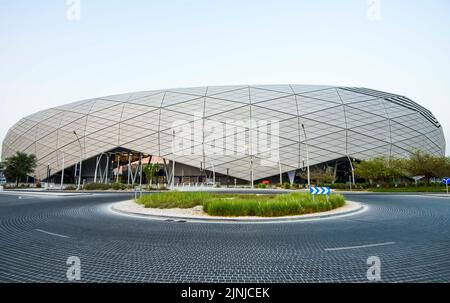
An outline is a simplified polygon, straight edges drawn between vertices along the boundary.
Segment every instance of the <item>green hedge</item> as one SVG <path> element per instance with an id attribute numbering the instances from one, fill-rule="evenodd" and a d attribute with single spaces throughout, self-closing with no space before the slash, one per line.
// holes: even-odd
<path id="1" fill-rule="evenodd" d="M 120 183 L 107 184 L 95 183 L 89 183 L 91 184 L 87 184 L 82 188 L 85 190 L 109 190 L 111 189 L 116 190 L 120 190 L 133 189 L 133 186 Z"/>
<path id="2" fill-rule="evenodd" d="M 84 187 L 85 190 L 107 190 L 111 189 L 111 185 L 107 184 L 95 183 L 89 183 L 91 184 L 86 184 Z"/>

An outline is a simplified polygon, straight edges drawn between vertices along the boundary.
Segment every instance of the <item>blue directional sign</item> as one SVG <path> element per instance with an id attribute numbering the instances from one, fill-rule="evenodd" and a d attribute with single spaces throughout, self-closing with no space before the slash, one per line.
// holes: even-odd
<path id="1" fill-rule="evenodd" d="M 329 195 L 331 194 L 331 190 L 330 187 L 310 187 L 310 193 L 313 195 Z"/>
<path id="2" fill-rule="evenodd" d="M 447 184 L 445 185 L 449 185 L 450 183 L 450 178 L 448 177 L 444 177 L 442 181 L 442 183 Z"/>

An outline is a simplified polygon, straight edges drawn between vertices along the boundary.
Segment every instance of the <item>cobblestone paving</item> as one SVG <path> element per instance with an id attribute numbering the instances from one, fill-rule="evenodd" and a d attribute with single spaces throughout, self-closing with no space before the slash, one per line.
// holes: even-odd
<path id="1" fill-rule="evenodd" d="M 381 260 L 381 277 L 384 282 L 450 282 L 450 199 L 410 195 L 351 195 L 351 200 L 364 203 L 370 207 L 366 212 L 346 217 L 319 221 L 271 224 L 231 224 L 152 221 L 147 219 L 128 217 L 108 211 L 107 207 L 111 202 L 125 200 L 124 195 L 101 195 L 56 198 L 38 197 L 19 199 L 17 195 L 0 194 L 0 282 L 65 282 L 67 269 L 66 261 L 69 256 L 78 256 L 81 261 L 81 282 L 367 282 L 366 274 L 368 267 L 366 263 L 368 256 L 378 256 Z M 368 245 L 386 242 L 395 242 L 389 245 L 336 250 L 325 249 Z"/>

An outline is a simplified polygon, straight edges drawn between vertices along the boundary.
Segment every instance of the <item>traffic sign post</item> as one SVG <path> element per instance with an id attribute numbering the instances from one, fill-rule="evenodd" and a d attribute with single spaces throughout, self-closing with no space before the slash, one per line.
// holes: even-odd
<path id="1" fill-rule="evenodd" d="M 313 199 L 313 201 L 315 201 L 314 199 L 315 195 L 326 195 L 327 203 L 329 200 L 329 195 L 331 194 L 331 190 L 330 187 L 322 187 L 312 186 L 314 187 L 310 187 L 310 194 L 312 195 Z"/>
<path id="2" fill-rule="evenodd" d="M 450 183 L 450 178 L 448 177 L 444 177 L 442 181 L 442 184 L 443 182 L 446 186 L 446 190 L 448 196 L 449 193 L 448 186 Z"/>
<path id="3" fill-rule="evenodd" d="M 311 187 L 310 189 L 310 193 L 313 195 L 329 195 L 331 194 L 331 190 L 330 187 Z"/>

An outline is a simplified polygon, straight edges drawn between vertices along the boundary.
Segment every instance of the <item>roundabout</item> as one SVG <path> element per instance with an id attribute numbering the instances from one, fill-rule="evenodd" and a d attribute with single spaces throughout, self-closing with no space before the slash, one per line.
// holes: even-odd
<path id="1" fill-rule="evenodd" d="M 346 205 L 332 210 L 322 212 L 307 214 L 290 216 L 270 217 L 246 216 L 235 217 L 215 216 L 209 215 L 203 211 L 201 206 L 186 209 L 174 208 L 170 209 L 146 208 L 132 200 L 125 201 L 113 204 L 110 208 L 113 211 L 126 215 L 133 215 L 158 220 L 186 220 L 190 222 L 205 222 L 228 223 L 272 223 L 291 222 L 309 220 L 315 220 L 327 218 L 340 217 L 364 211 L 368 208 L 359 203 L 351 201 L 346 201 Z"/>
<path id="2" fill-rule="evenodd" d="M 81 282 L 303 282 L 367 282 L 368 258 L 377 257 L 381 262 L 381 279 L 385 282 L 450 282 L 450 264 L 448 260 L 450 217 L 450 202 L 449 198 L 427 195 L 345 194 L 347 199 L 368 207 L 365 211 L 325 219 L 288 222 L 274 222 L 270 224 L 225 224 L 214 222 L 191 222 L 187 220 L 151 220 L 137 216 L 124 215 L 110 210 L 110 205 L 133 198 L 129 193 L 122 194 L 116 193 L 68 196 L 39 195 L 5 192 L 0 194 L 0 282 L 67 282 L 68 258 L 75 256 L 81 261 Z"/>

